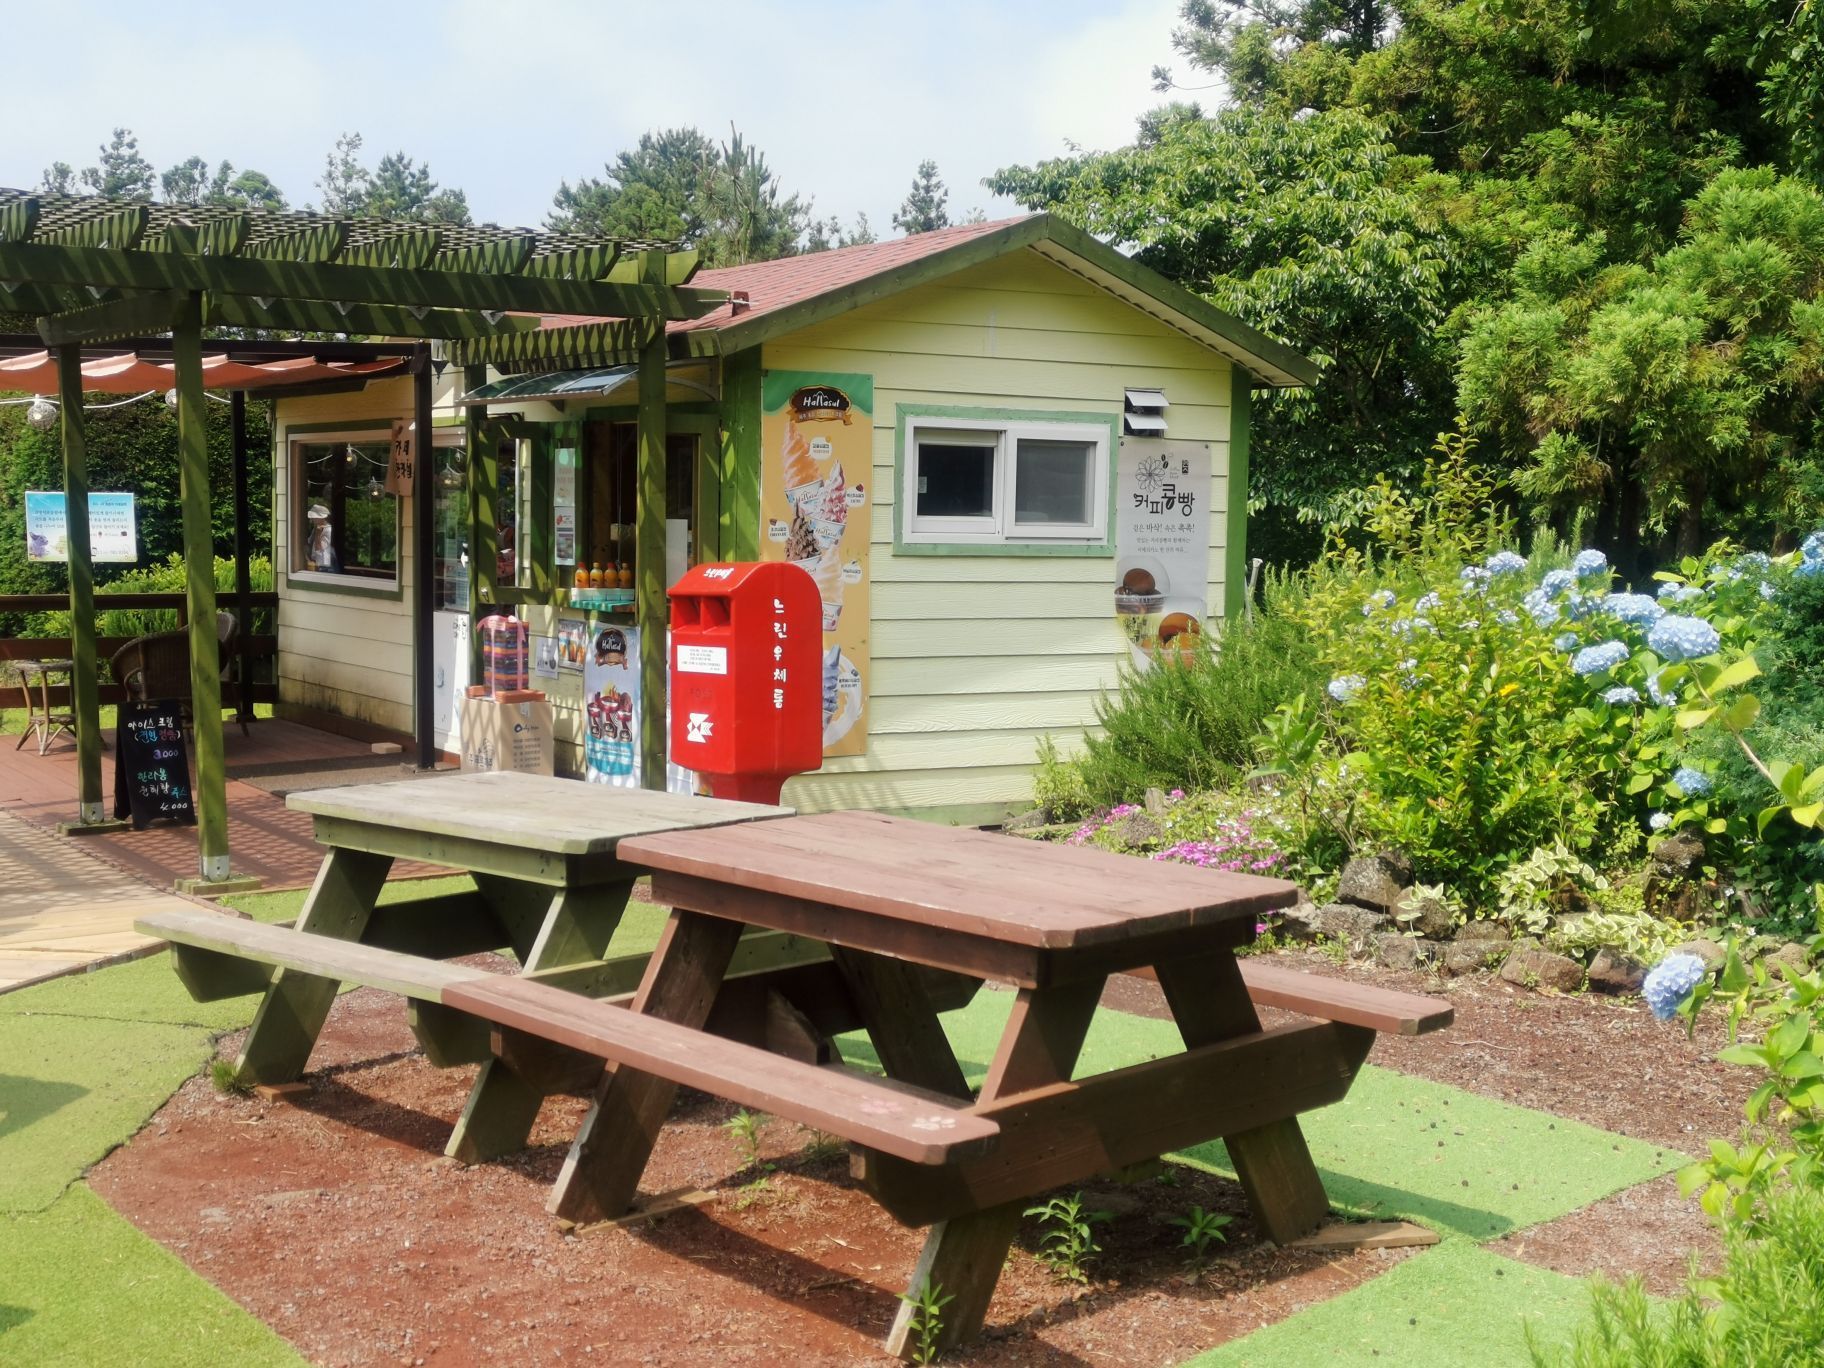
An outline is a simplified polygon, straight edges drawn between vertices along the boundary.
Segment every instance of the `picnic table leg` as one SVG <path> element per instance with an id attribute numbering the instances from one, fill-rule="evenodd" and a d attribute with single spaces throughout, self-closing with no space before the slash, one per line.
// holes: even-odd
<path id="1" fill-rule="evenodd" d="M 551 891 L 478 875 L 477 882 L 510 933 L 524 973 L 603 957 L 632 893 L 634 880 Z M 500 1058 L 483 1061 L 462 1113 L 446 1146 L 445 1154 L 464 1163 L 477 1163 L 525 1148 L 545 1096 L 544 1090 L 522 1078 Z M 546 909 L 536 920 L 525 914 L 529 905 L 542 896 Z"/>
<path id="2" fill-rule="evenodd" d="M 882 1066 L 888 1077 L 959 1098 L 969 1098 L 970 1090 L 914 965 L 883 956 L 832 945 L 830 951 L 840 974 L 849 985 L 855 1006 Z"/>
<path id="3" fill-rule="evenodd" d="M 1329 1200 L 1296 1117 L 1222 1137 L 1263 1234 L 1281 1246 L 1314 1231 L 1329 1214 Z M 1156 967 L 1157 977 L 1188 1049 L 1261 1029 L 1233 953 L 1225 951 Z"/>
<path id="4" fill-rule="evenodd" d="M 339 981 L 280 967 L 276 970 L 235 1062 L 235 1081 L 245 1085 L 293 1082 L 302 1073 L 339 988 Z M 324 858 L 297 923 L 297 929 L 342 940 L 360 941 L 394 858 L 390 856 L 332 847 Z"/>
<path id="5" fill-rule="evenodd" d="M 678 1089 L 670 1080 L 610 1063 L 597 1086 L 591 1106 L 568 1153 L 547 1207 L 553 1215 L 580 1222 L 621 1216 L 631 1205 L 658 1133 Z M 708 1017 L 744 926 L 739 922 L 673 909 L 651 959 L 631 1009 L 674 1023 L 699 1029 Z"/>
<path id="6" fill-rule="evenodd" d="M 955 1298 L 944 1307 L 937 1347 L 948 1348 L 973 1338 L 980 1331 L 1026 1204 L 1019 1200 L 933 1225 L 908 1283 L 908 1293 L 915 1297 L 929 1286 Z M 1101 978 L 1060 987 L 1021 990 L 980 1094 L 982 1101 L 1070 1078 L 1105 981 Z M 886 1341 L 887 1351 L 905 1359 L 916 1348 L 910 1343 L 912 1306 L 902 1302 Z"/>

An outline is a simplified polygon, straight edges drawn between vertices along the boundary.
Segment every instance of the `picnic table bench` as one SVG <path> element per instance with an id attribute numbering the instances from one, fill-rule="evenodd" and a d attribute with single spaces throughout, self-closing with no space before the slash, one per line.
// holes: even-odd
<path id="1" fill-rule="evenodd" d="M 526 1097 L 578 1090 L 592 1099 L 547 1205 L 578 1222 L 622 1215 L 630 1206 L 678 1085 L 692 1086 L 848 1140 L 856 1176 L 897 1220 L 932 1227 L 908 1288 L 938 1285 L 950 1296 L 940 1338 L 951 1345 L 978 1332 L 1024 1206 L 1038 1195 L 1220 1136 L 1265 1235 L 1283 1244 L 1313 1230 L 1329 1206 L 1296 1116 L 1344 1097 L 1378 1032 L 1419 1034 L 1449 1024 L 1447 1003 L 1236 959 L 1257 918 L 1297 896 L 1291 884 L 854 812 L 623 833 L 605 871 L 652 870 L 654 899 L 673 908 L 652 955 L 498 973 L 410 954 L 436 940 L 421 910 L 390 927 L 373 910 L 351 937 L 265 926 L 198 911 L 145 917 L 141 928 L 172 941 L 184 980 L 196 994 L 259 991 L 288 1011 L 295 984 L 359 983 L 396 992 L 443 1024 L 432 1040 L 455 1040 Z M 1107 974 L 1144 967 L 1154 971 L 1187 1048 L 1181 1053 L 1080 1079 L 1072 1075 Z M 1014 987 L 1013 1008 L 979 1094 L 972 1095 L 936 1014 L 965 1000 L 984 979 Z M 827 1053 L 830 1034 L 865 1028 L 887 1077 L 852 1070 Z M 357 837 L 397 854 L 403 841 L 339 830 L 324 875 Z M 486 1131 L 492 1144 L 524 1143 L 517 1113 Z M 1308 1019 L 1263 1030 L 1256 1005 L 1289 1009 Z M 908 1353 L 909 1312 L 901 1312 L 887 1345 Z M 470 869 L 495 855 L 465 849 Z M 449 920 L 460 933 L 473 907 Z"/>

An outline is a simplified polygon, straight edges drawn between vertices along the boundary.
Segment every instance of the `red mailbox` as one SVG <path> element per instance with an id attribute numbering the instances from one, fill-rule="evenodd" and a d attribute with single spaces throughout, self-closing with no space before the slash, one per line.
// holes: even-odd
<path id="1" fill-rule="evenodd" d="M 690 569 L 671 589 L 671 759 L 706 776 L 714 796 L 776 804 L 786 777 L 819 769 L 822 761 L 822 604 L 817 584 L 804 569 L 785 562 L 702 565 Z"/>

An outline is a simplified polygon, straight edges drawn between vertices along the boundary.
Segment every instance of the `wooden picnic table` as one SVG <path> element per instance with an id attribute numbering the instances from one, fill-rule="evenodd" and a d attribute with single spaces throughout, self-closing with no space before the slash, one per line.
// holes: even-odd
<path id="1" fill-rule="evenodd" d="M 509 947 L 524 974 L 558 979 L 574 990 L 616 992 L 615 974 L 598 972 L 636 881 L 645 871 L 621 858 L 619 847 L 629 837 L 782 817 L 791 809 L 592 785 L 571 780 L 514 773 L 468 773 L 443 777 L 294 793 L 287 806 L 313 815 L 316 839 L 328 849 L 297 924 L 298 930 L 359 945 L 442 960 Z M 492 1056 L 486 1024 L 440 1007 L 431 986 L 410 1001 L 413 1028 L 434 1064 L 482 1063 L 482 1068 L 446 1152 L 471 1162 L 523 1147 L 545 1093 Z M 341 980 L 328 962 L 316 974 L 294 967 L 254 968 L 271 977 L 235 1066 L 237 1080 L 249 1085 L 292 1082 L 303 1072 Z M 472 873 L 477 890 L 379 907 L 377 899 L 394 859 L 418 860 Z M 192 986 L 218 996 L 230 983 Z"/>
<path id="2" fill-rule="evenodd" d="M 781 1115 L 830 1117 L 822 1125 L 857 1143 L 856 1173 L 897 1219 L 932 1227 L 908 1291 L 934 1284 L 953 1297 L 942 1318 L 945 1344 L 978 1332 L 1027 1199 L 1046 1191 L 1221 1136 L 1265 1234 L 1282 1243 L 1315 1229 L 1329 1203 L 1295 1117 L 1344 1096 L 1378 1029 L 1416 1031 L 1444 1023 L 1450 1013 L 1429 1000 L 1339 985 L 1301 991 L 1302 975 L 1271 971 L 1251 985 L 1235 955 L 1260 916 L 1295 901 L 1293 884 L 859 812 L 841 812 L 628 837 L 619 856 L 653 871 L 653 899 L 674 909 L 628 1013 L 588 1014 L 519 984 L 477 979 L 451 986 L 444 1003 L 497 1023 L 496 1048 L 552 1039 L 618 1061 L 602 1074 L 551 1201 L 552 1212 L 578 1221 L 620 1216 L 629 1206 L 680 1081 L 767 1106 L 771 1087 Z M 814 1081 L 782 1068 L 774 1081 L 759 1051 L 728 1057 L 719 1088 L 714 1049 L 692 1050 L 690 1032 L 708 1017 L 740 935 L 751 925 L 825 942 L 890 1081 L 873 1100 L 816 1099 Z M 1184 1053 L 1073 1081 L 1079 1051 L 1109 973 L 1152 967 L 1188 1049 Z M 924 984 L 922 966 L 1012 984 L 1018 995 L 984 1083 L 973 1101 Z M 1253 1005 L 1256 995 L 1326 1018 L 1263 1031 Z M 872 1147 L 861 1125 L 896 1127 L 897 1152 Z M 897 1318 L 888 1349 L 907 1353 L 909 1306 Z M 916 1133 L 936 1141 L 930 1153 L 905 1144 Z M 917 1115 L 884 1118 L 901 1101 Z"/>

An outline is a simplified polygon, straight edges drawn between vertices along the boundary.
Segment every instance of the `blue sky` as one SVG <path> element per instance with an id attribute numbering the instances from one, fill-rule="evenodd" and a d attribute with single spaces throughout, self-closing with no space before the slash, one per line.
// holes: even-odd
<path id="1" fill-rule="evenodd" d="M 338 133 L 360 131 L 368 164 L 393 149 L 427 160 L 440 183 L 462 187 L 478 220 L 538 225 L 560 180 L 600 173 L 603 162 L 650 128 L 691 124 L 724 138 L 731 121 L 765 154 L 787 188 L 812 196 L 820 215 L 866 213 L 884 235 L 920 159 L 933 158 L 950 187 L 952 215 L 979 206 L 995 218 L 1019 210 L 978 185 L 996 167 L 1131 141 L 1134 118 L 1160 101 L 1150 90 L 1151 65 L 1168 61 L 1178 0 L 983 0 L 979 3 L 608 3 L 603 0 L 454 0 L 434 4 L 339 0 L 222 4 L 177 0 L 164 6 L 65 0 L 54 6 L 9 7 L 8 120 L 0 145 L 0 185 L 32 187 L 52 160 L 88 165 L 114 125 L 130 126 L 159 170 L 194 154 L 266 171 L 297 205 L 314 199 L 324 160 Z"/>

